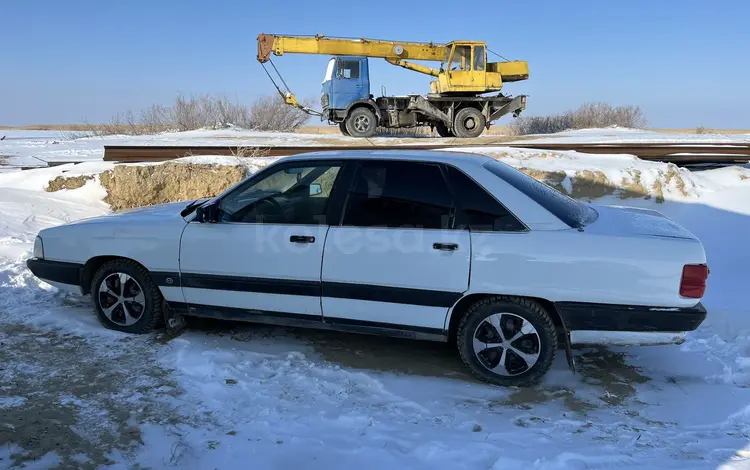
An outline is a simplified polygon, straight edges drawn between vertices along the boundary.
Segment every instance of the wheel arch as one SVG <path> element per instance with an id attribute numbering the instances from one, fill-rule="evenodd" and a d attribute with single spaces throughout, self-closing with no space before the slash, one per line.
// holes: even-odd
<path id="1" fill-rule="evenodd" d="M 512 297 L 531 300 L 541 305 L 549 314 L 559 334 L 566 332 L 563 320 L 553 302 L 542 298 L 526 296 L 517 296 L 495 293 L 468 293 L 459 299 L 452 307 L 447 314 L 444 326 L 450 342 L 454 342 L 456 338 L 456 334 L 460 321 L 463 316 L 474 303 L 488 297 Z"/>
<path id="2" fill-rule="evenodd" d="M 365 107 L 372 111 L 375 115 L 377 119 L 377 124 L 379 125 L 381 118 L 381 114 L 379 109 L 373 101 L 368 99 L 369 100 L 359 100 L 352 103 L 346 108 L 346 115 L 345 120 L 349 118 L 350 113 L 355 109 Z"/>
<path id="3" fill-rule="evenodd" d="M 115 260 L 125 260 L 133 262 L 139 265 L 149 273 L 149 269 L 137 260 L 123 256 L 109 255 L 103 255 L 101 256 L 96 256 L 89 259 L 80 270 L 80 283 L 83 295 L 90 294 L 91 283 L 96 272 L 107 262 Z"/>

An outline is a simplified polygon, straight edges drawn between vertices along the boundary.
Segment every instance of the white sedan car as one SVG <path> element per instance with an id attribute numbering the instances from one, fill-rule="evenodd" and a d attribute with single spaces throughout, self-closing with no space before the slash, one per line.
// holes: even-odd
<path id="1" fill-rule="evenodd" d="M 28 267 L 38 277 L 58 287 L 92 295 L 96 313 L 105 326 L 124 332 L 146 333 L 162 323 L 166 311 L 184 315 L 319 328 L 453 342 L 466 365 L 478 378 L 499 385 L 526 385 L 538 380 L 550 368 L 559 345 L 565 347 L 570 361 L 570 343 L 657 344 L 680 341 L 686 331 L 697 329 L 707 314 L 700 302 L 708 274 L 703 246 L 689 231 L 655 211 L 580 203 L 490 157 L 450 152 L 373 150 L 312 153 L 281 159 L 212 199 L 155 206 L 72 223 L 40 231 Z"/>

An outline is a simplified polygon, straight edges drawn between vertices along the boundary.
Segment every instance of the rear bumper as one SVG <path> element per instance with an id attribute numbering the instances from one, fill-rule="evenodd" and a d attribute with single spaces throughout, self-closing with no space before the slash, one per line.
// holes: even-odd
<path id="1" fill-rule="evenodd" d="M 63 284 L 77 286 L 81 285 L 80 272 L 83 265 L 76 263 L 72 263 L 31 258 L 27 260 L 27 267 L 35 276 L 43 280 L 53 283 Z"/>
<path id="2" fill-rule="evenodd" d="M 689 308 L 678 308 L 620 305 L 583 303 L 573 302 L 559 302 L 554 305 L 560 314 L 568 331 L 638 332 L 680 333 L 697 329 L 706 318 L 707 312 L 701 303 Z"/>

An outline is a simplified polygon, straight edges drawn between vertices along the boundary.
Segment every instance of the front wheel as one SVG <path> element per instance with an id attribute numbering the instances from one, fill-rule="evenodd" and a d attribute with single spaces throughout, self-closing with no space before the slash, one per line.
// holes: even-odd
<path id="1" fill-rule="evenodd" d="M 350 136 L 355 137 L 371 137 L 375 133 L 377 126 L 377 120 L 375 114 L 369 109 L 365 107 L 360 107 L 353 110 L 346 119 L 346 128 Z"/>
<path id="2" fill-rule="evenodd" d="M 163 299 L 161 293 L 146 270 L 141 265 L 129 260 L 119 259 L 107 262 L 97 271 L 93 277 L 90 291 L 93 299 L 95 311 L 101 323 L 107 328 L 123 332 L 141 334 L 149 332 L 163 320 L 162 303 Z"/>
<path id="3" fill-rule="evenodd" d="M 479 301 L 472 305 L 461 320 L 457 332 L 457 345 L 459 354 L 462 360 L 477 378 L 493 384 L 505 386 L 526 386 L 535 383 L 548 371 L 554 359 L 557 348 L 557 336 L 555 326 L 550 316 L 541 305 L 528 299 L 494 296 Z"/>
<path id="4" fill-rule="evenodd" d="M 342 134 L 346 136 L 350 136 L 350 135 L 346 127 L 346 122 L 344 121 L 338 124 L 340 130 Z"/>
<path id="5" fill-rule="evenodd" d="M 457 137 L 464 138 L 473 138 L 481 135 L 486 125 L 486 120 L 482 113 L 478 109 L 470 107 L 466 107 L 457 112 L 454 119 L 454 131 Z"/>

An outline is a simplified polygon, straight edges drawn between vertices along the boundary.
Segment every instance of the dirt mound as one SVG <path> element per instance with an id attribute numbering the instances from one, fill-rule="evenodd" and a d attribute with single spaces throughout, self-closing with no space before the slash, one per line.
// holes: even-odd
<path id="1" fill-rule="evenodd" d="M 107 192 L 104 202 L 108 203 L 114 211 L 150 205 L 215 196 L 245 177 L 247 172 L 243 166 L 204 164 L 166 163 L 161 165 L 135 166 L 117 166 L 113 169 L 100 174 L 100 182 Z"/>
<path id="2" fill-rule="evenodd" d="M 59 190 L 76 189 L 84 186 L 86 182 L 93 179 L 94 177 L 90 175 L 83 175 L 79 176 L 70 176 L 72 177 L 59 176 L 50 181 L 44 191 L 50 192 L 59 191 Z"/>
<path id="3" fill-rule="evenodd" d="M 654 180 L 649 184 L 640 169 L 628 169 L 623 171 L 619 181 L 608 178 L 604 171 L 596 170 L 586 170 L 573 172 L 540 170 L 535 168 L 521 167 L 517 169 L 576 199 L 591 200 L 608 195 L 614 195 L 622 199 L 635 198 L 649 199 L 653 197 L 658 204 L 664 202 L 665 192 L 671 191 L 685 196 L 689 195 L 685 182 L 676 166 L 669 164 L 665 172 L 660 169 L 654 174 L 649 174 L 648 180 Z"/>

